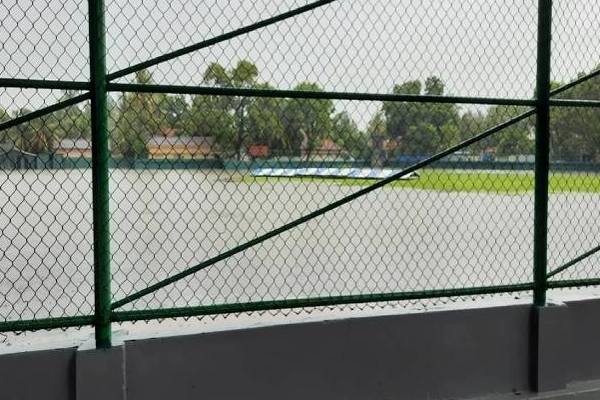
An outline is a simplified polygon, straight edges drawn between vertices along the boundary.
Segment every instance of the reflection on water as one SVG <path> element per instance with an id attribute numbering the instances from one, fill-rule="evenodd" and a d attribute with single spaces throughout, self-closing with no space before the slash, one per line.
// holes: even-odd
<path id="1" fill-rule="evenodd" d="M 224 261 L 134 303 L 131 308 L 164 307 L 332 295 L 460 287 L 523 282 L 531 280 L 533 215 L 532 195 L 497 195 L 477 193 L 449 193 L 386 187 Z M 196 264 L 351 193 L 357 188 L 326 181 L 270 180 L 254 181 L 222 171 L 110 170 L 111 249 L 114 296 L 115 300 Z M 55 171 L 0 171 L 0 295 L 6 299 L 0 305 L 0 320 L 83 314 L 91 313 L 93 303 L 91 181 L 90 170 L 59 170 Z M 598 203 L 596 194 L 553 195 L 550 208 L 561 212 L 551 214 L 551 262 L 556 265 L 596 244 L 587 243 L 599 234 L 598 213 L 578 212 Z M 576 236 L 562 234 L 567 226 L 581 233 Z"/>

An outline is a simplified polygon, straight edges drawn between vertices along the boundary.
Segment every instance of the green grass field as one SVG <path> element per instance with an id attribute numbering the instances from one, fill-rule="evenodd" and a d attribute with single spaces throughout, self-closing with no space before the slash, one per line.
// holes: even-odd
<path id="1" fill-rule="evenodd" d="M 419 171 L 419 179 L 402 180 L 391 183 L 388 187 L 410 188 L 454 192 L 479 192 L 515 194 L 534 191 L 534 173 L 517 171 L 518 172 L 456 171 L 426 169 Z M 550 173 L 550 193 L 582 192 L 593 193 L 600 193 L 600 175 L 588 173 Z M 277 177 L 261 178 L 246 177 L 244 181 L 249 182 L 295 181 L 304 182 L 322 182 L 330 184 L 360 186 L 367 186 L 373 184 L 374 180 L 352 179 L 318 178 L 309 177 L 305 178 L 294 177 L 290 178 L 281 178 Z"/>

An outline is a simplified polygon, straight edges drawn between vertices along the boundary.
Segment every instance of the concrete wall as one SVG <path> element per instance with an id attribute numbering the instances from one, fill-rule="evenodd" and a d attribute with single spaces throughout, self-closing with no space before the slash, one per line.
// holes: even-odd
<path id="1" fill-rule="evenodd" d="M 74 399 L 76 378 L 75 373 L 75 361 L 77 348 L 60 349 L 7 354 L 0 356 L 0 400 L 27 400 L 31 399 L 46 400 L 63 400 Z"/>
<path id="2" fill-rule="evenodd" d="M 528 365 L 523 361 L 528 351 L 528 307 L 506 307 L 494 310 L 494 319 L 490 320 L 490 309 L 379 317 L 270 327 L 192 336 L 132 342 L 127 343 L 128 400 L 163 398 L 193 399 L 195 393 L 201 393 L 210 399 L 328 399 L 379 399 L 452 397 L 507 390 L 513 387 L 528 387 Z M 178 372 L 167 379 L 146 379 L 161 370 Z"/>
<path id="3" fill-rule="evenodd" d="M 76 400 L 114 399 L 141 400 L 164 399 L 308 399 L 312 400 L 361 399 L 436 399 L 465 398 L 495 394 L 524 398 L 537 387 L 542 391 L 558 389 L 556 396 L 546 393 L 544 398 L 584 398 L 582 393 L 600 395 L 594 384 L 578 394 L 564 387 L 572 381 L 600 379 L 600 322 L 595 317 L 600 311 L 600 299 L 575 301 L 533 312 L 529 305 L 517 304 L 492 307 L 341 319 L 126 341 L 108 350 L 72 348 L 0 355 L 0 398 L 4 400 Z"/>
<path id="4" fill-rule="evenodd" d="M 568 351 L 564 352 L 564 361 L 566 373 L 566 377 L 568 381 L 580 380 L 592 380 L 600 379 L 600 299 L 583 300 L 568 302 L 568 312 L 566 318 L 565 324 L 568 328 L 567 337 L 563 344 Z"/>

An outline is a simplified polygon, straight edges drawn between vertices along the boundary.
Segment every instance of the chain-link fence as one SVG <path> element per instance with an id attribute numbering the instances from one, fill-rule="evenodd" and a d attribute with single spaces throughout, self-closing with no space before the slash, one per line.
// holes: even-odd
<path id="1" fill-rule="evenodd" d="M 593 24 L 600 18 L 600 6 L 593 2 L 499 0 L 431 1 L 278 0 L 249 2 L 135 1 L 130 0 L 21 2 L 2 1 L 0 36 L 0 194 L 0 332 L 96 325 L 99 346 L 110 344 L 110 322 L 276 310 L 355 304 L 427 306 L 442 299 L 534 290 L 536 305 L 544 305 L 546 289 L 600 284 L 596 262 L 600 181 L 600 78 L 600 35 Z"/>

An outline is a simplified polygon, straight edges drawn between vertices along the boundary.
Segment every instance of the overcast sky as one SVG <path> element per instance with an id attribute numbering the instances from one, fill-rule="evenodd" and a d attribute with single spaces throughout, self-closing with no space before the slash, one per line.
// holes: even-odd
<path id="1" fill-rule="evenodd" d="M 327 90 L 388 93 L 395 83 L 437 75 L 446 83 L 447 93 L 453 95 L 531 97 L 535 83 L 537 0 L 340 0 L 306 14 L 151 69 L 156 83 L 201 85 L 201 76 L 208 63 L 215 61 L 230 67 L 242 58 L 257 63 L 261 79 L 283 89 L 291 89 L 301 81 L 316 81 Z M 309 3 L 301 0 L 210 1 L 188 0 L 107 0 L 107 21 L 108 68 L 110 72 Z M 88 80 L 86 2 L 59 0 L 40 1 L 2 0 L 0 8 L 0 76 L 17 78 Z M 580 71 L 588 71 L 600 62 L 600 2 L 593 0 L 554 0 L 553 80 L 568 80 Z M 26 106 L 32 108 L 53 102 L 55 97 L 50 91 L 20 91 L 0 89 L 0 106 L 10 109 Z M 349 111 L 363 128 L 379 103 L 337 102 L 337 109 Z M 120 79 L 126 82 L 133 80 L 130 76 Z"/>

